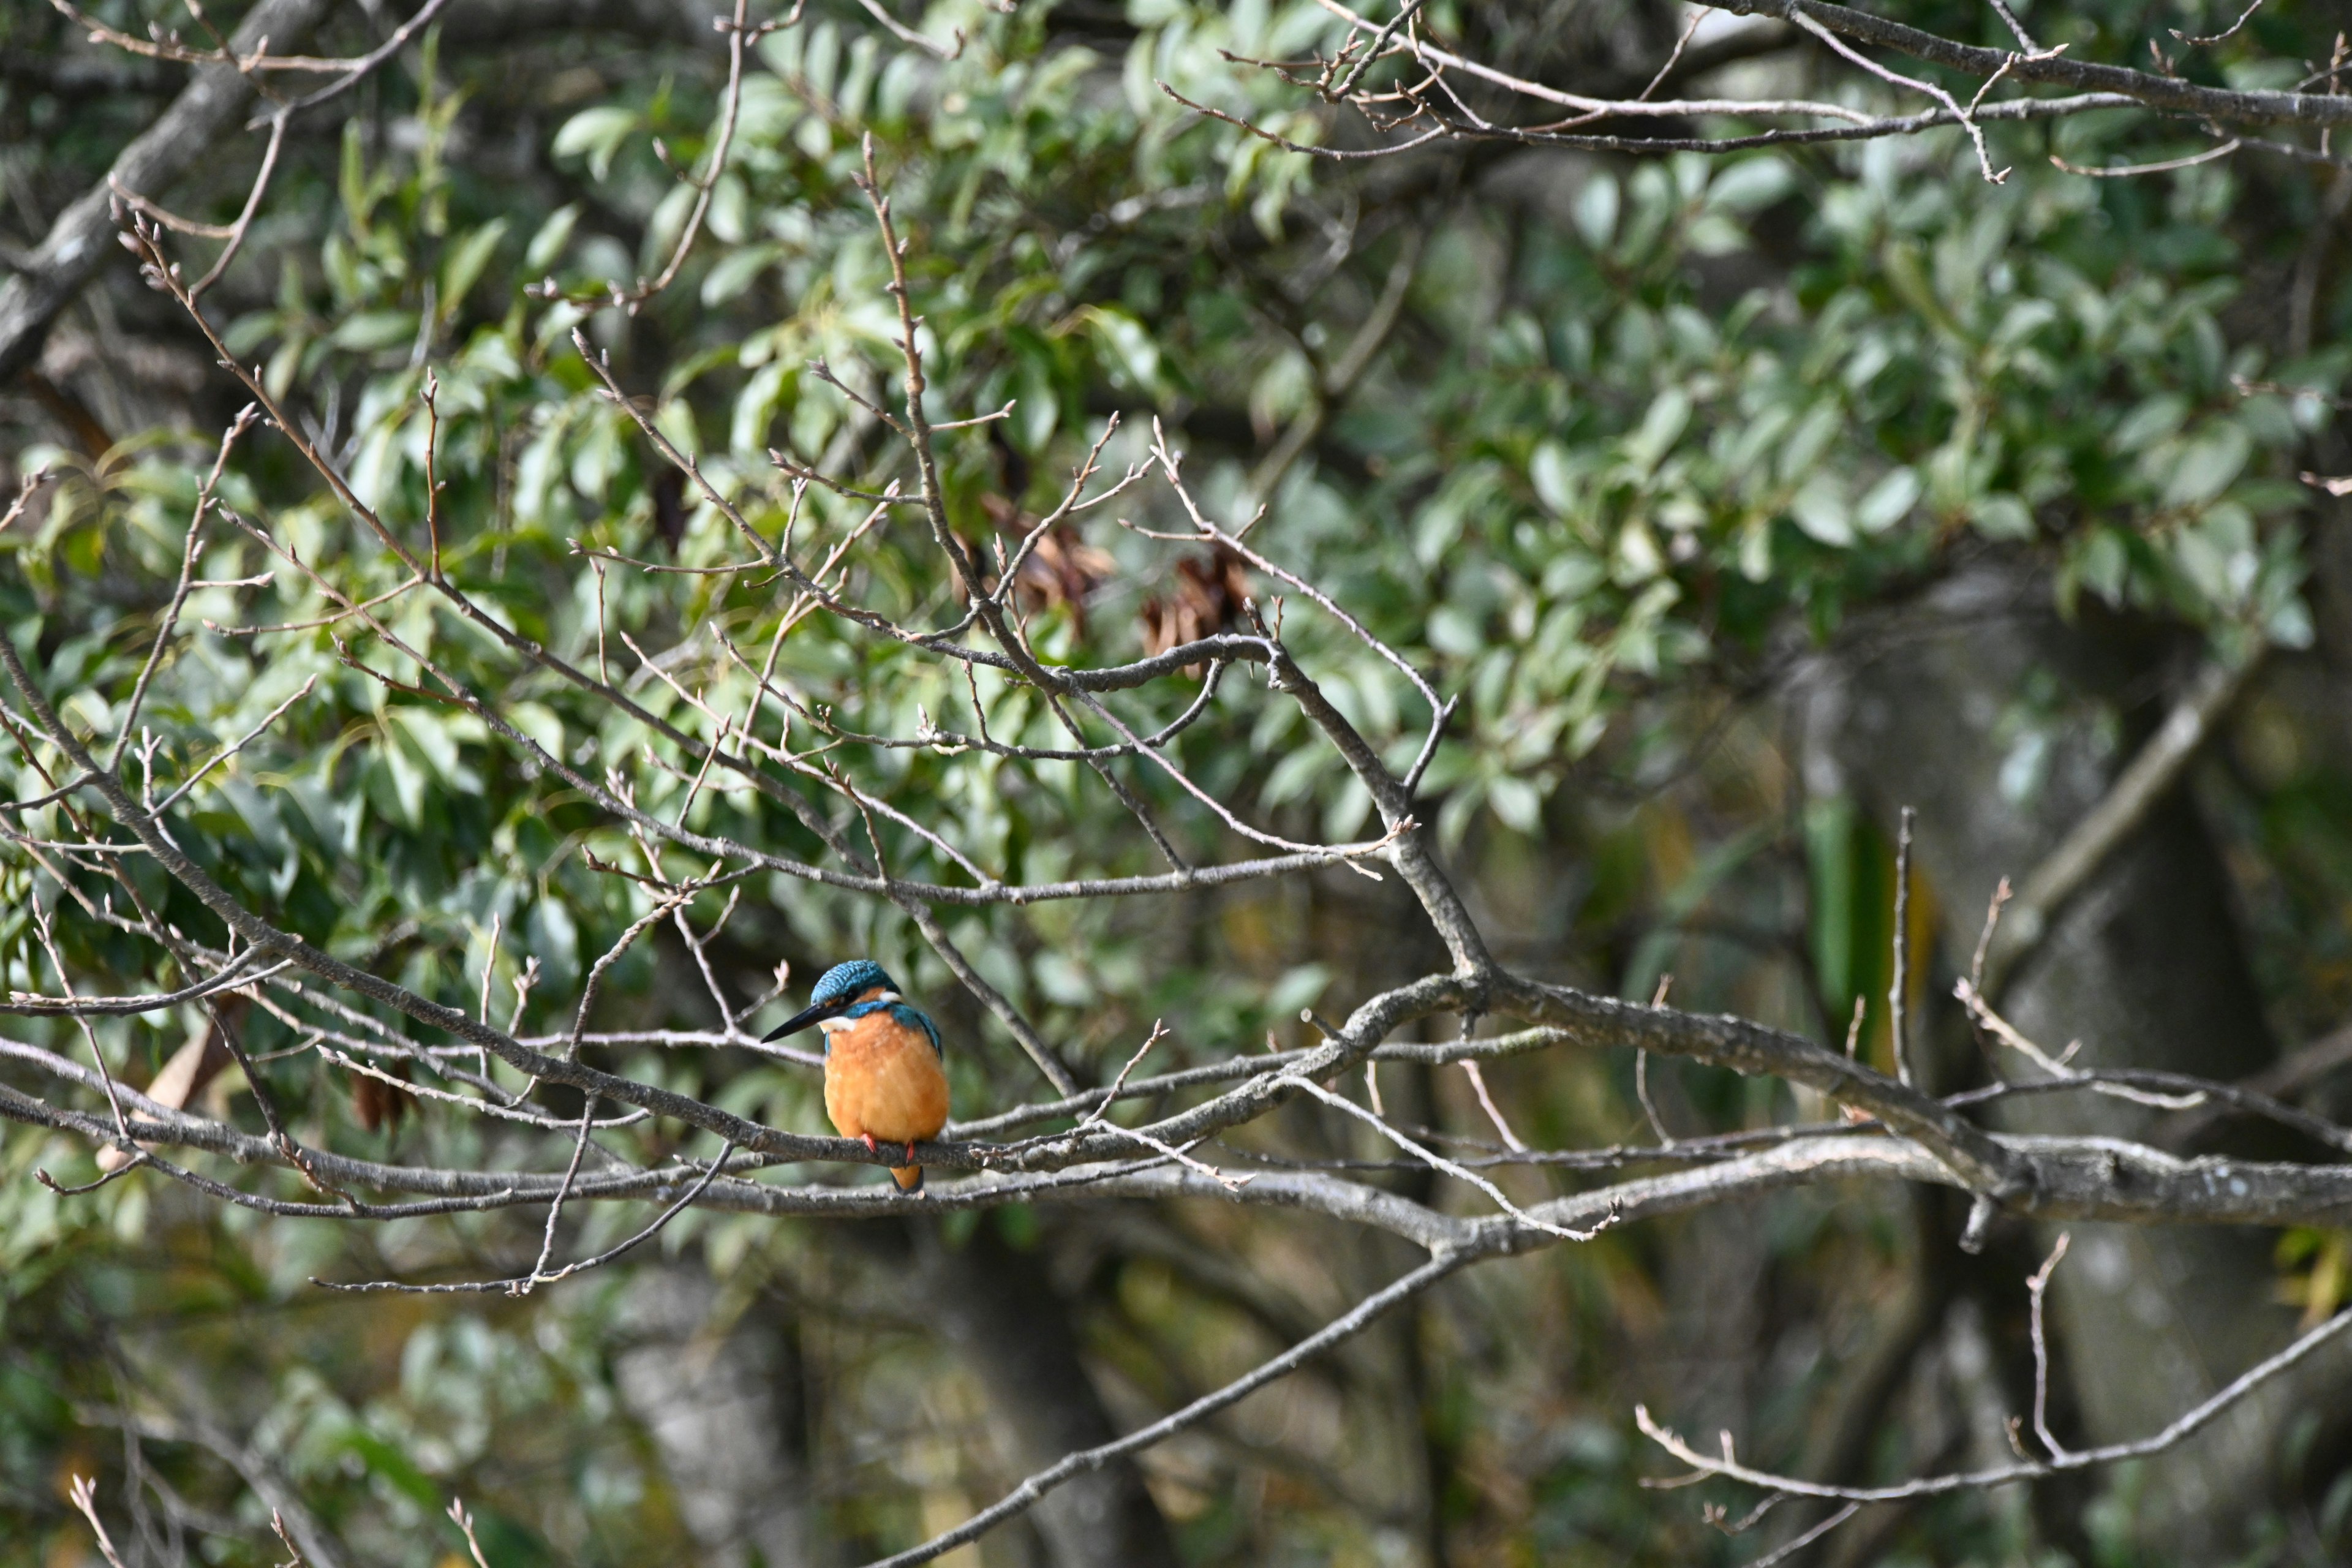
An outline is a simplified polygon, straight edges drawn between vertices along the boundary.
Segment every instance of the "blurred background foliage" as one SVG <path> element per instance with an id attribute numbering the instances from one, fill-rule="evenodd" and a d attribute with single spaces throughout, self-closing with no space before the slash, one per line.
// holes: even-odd
<path id="1" fill-rule="evenodd" d="M 1990 132 L 2007 183 L 1989 185 L 1958 133 L 1717 159 L 1646 160 L 1443 146 L 1413 157 L 1324 164 L 1202 118 L 1158 85 L 1308 143 L 1360 136 L 1233 56 L 1297 58 L 1339 36 L 1312 0 L 941 0 L 906 20 L 934 45 L 880 27 L 865 9 L 817 0 L 752 50 L 727 171 L 677 281 L 641 310 L 595 300 L 659 270 L 691 205 L 680 173 L 709 156 L 725 49 L 694 0 L 544 7 L 458 0 L 419 47 L 304 125 L 249 243 L 206 301 L 356 489 L 422 549 L 430 441 L 449 572 L 521 634 L 625 681 L 655 714 L 745 711 L 782 605 L 747 576 L 654 574 L 583 551 L 712 568 L 741 544 L 599 395 L 568 335 L 575 326 L 673 439 L 772 539 L 793 506 L 770 451 L 876 486 L 898 476 L 873 417 L 809 368 L 814 359 L 864 397 L 895 396 L 885 254 L 852 180 L 871 138 L 903 231 L 940 419 L 1013 404 L 944 445 L 945 486 L 972 538 L 1049 510 L 1073 463 L 1118 415 L 1110 470 L 1140 459 L 1155 419 L 1212 511 L 1331 593 L 1461 706 L 1424 783 L 1425 816 L 1509 962 L 1603 990 L 1738 1012 L 1835 1041 L 1866 997 L 1862 1047 L 1885 1064 L 1892 882 L 1885 821 L 1805 765 L 1788 697 L 1804 670 L 1892 626 L 1937 584 L 1988 560 L 2012 564 L 2073 623 L 2168 652 L 2120 697 L 2092 700 L 2054 679 L 2000 693 L 1999 781 L 2022 804 L 2067 745 L 2126 755 L 2179 659 L 2276 651 L 2195 785 L 2272 1021 L 2293 1042 L 2352 1007 L 2352 752 L 2344 666 L 2329 651 L 2333 507 L 2296 476 L 2342 466 L 2345 185 L 2334 170 L 2250 154 L 2137 180 L 2089 180 L 2051 167 L 2165 155 L 2173 132 L 2137 115 Z M 461 1495 L 494 1567 L 539 1563 L 851 1562 L 953 1522 L 1025 1468 L 983 1381 L 939 1329 L 924 1249 L 997 1249 L 1049 1283 L 1104 1405 L 1139 1421 L 1238 1371 L 1396 1266 L 1389 1247 L 1318 1224 L 1233 1211 L 1001 1214 L 910 1240 L 880 1228 L 689 1214 L 664 1254 L 522 1300 L 330 1296 L 310 1277 L 470 1276 L 535 1245 L 530 1213 L 361 1227 L 276 1221 L 141 1179 L 76 1199 L 34 1184 L 96 1174 L 90 1151 L 18 1128 L 0 1139 L 0 1564 L 89 1559 L 65 1477 L 99 1474 L 146 1561 L 275 1561 L 264 1543 L 272 1491 L 291 1492 L 341 1542 L 349 1562 L 436 1563 L 463 1547 L 440 1513 Z M 1146 1475 L 1185 1561 L 1199 1563 L 1723 1563 L 1753 1555 L 1700 1521 L 1696 1501 L 1640 1489 L 1635 1398 L 1779 1463 L 1817 1452 L 1822 1411 L 1851 1386 L 1917 1241 L 1901 1194 L 1798 1195 L 1615 1235 L 1451 1284 L 1331 1366 L 1150 1458 Z M 198 789 L 185 808 L 189 849 L 310 940 L 469 1008 L 484 994 L 530 1029 L 565 1028 L 585 964 L 650 906 L 621 878 L 638 849 L 560 781 L 539 775 L 474 719 L 400 697 L 341 658 L 418 673 L 388 649 L 309 625 L 331 607 L 236 528 L 219 525 L 146 721 L 180 776 L 314 679 L 320 700 Z M 125 270 L 91 288 L 52 333 L 39 370 L 0 395 L 8 477 L 48 465 L 62 479 L 0 546 L 0 612 L 45 680 L 103 731 L 119 718 L 176 570 L 198 481 L 238 400 L 170 307 Z M 1158 1067 L 1243 1053 L 1428 963 L 1435 947 L 1391 887 L 1334 874 L 1147 903 L 950 911 L 950 931 L 1087 1078 L 1106 1077 L 1159 1018 Z M 1093 775 L 1076 766 L 843 745 L 830 754 L 860 786 L 1010 878 L 1143 871 L 1157 863 Z M 28 2 L 0 14 L 0 232 L 20 247 L 173 90 L 172 72 L 90 47 L 63 18 Z M 1121 528 L 1181 524 L 1142 491 L 1056 535 L 1024 584 L 1029 625 L 1055 658 L 1108 662 L 1240 614 L 1280 587 Z M 1037 1091 L 1023 1059 L 893 910 L 782 878 L 748 893 L 710 952 L 738 1005 L 789 961 L 796 990 L 835 958 L 871 953 L 936 1005 L 960 1109 L 1011 1104 Z M 975 693 L 889 644 L 814 615 L 781 644 L 782 682 L 842 731 L 969 730 L 976 698 L 992 735 L 1052 746 L 1051 717 L 983 674 Z M 1355 836 L 1370 804 L 1289 710 L 1255 701 L 1243 672 L 1171 749 L 1193 777 L 1284 832 Z M 2158 1563 L 2133 1536 L 2134 1478 L 2060 1498 L 1958 1500 L 1900 1517 L 1864 1551 L 1874 1561 Z M 1549 0 L 1532 8 L 1432 2 L 1440 32 L 1560 80 L 1640 80 L 1681 29 L 1669 7 Z M 406 598 L 388 621 L 413 646 L 502 693 L 518 728 L 600 774 L 616 758 L 677 762 L 670 742 Z M 436 1163 L 524 1157 L 506 1131 L 355 1100 L 351 1081 L 261 1013 L 247 1033 L 304 1137 Z M 231 462 L 222 494 L 341 585 L 383 595 L 403 575 L 286 445 L 255 436 Z M 1881 1404 L 1864 1467 L 1894 1474 L 1961 1444 L 1970 1394 L 2015 1353 L 2010 1314 L 1939 1340 Z M 720 1436 L 804 1502 L 788 1526 L 713 1500 L 664 1402 L 663 1365 L 736 1364 L 774 1431 Z M 1494 1069 L 1520 1135 L 1549 1145 L 1639 1141 L 1630 1062 L 1550 1056 Z M 809 1074 L 740 1052 L 614 1053 L 614 1068 L 787 1126 L 824 1125 Z M 1340 708 L 1408 763 L 1427 717 L 1408 686 L 1293 597 L 1286 633 Z M 129 943 L 0 855 L 0 967 L 22 989 L 48 989 L 31 900 L 55 907 L 68 968 L 120 973 Z M 863 601 L 917 624 L 960 611 L 918 519 L 889 517 L 859 538 L 847 580 Z M 712 1005 L 667 927 L 607 978 L 600 1022 L 709 1026 Z M 2279 86 L 2280 64 L 2326 57 L 2336 13 L 2296 0 L 2184 64 L 2202 79 Z M 2081 58 L 2132 58 L 2171 28 L 2230 19 L 2171 1 L 2084 0 L 2027 13 Z M 681 770 L 639 803 L 808 860 L 822 846 L 771 801 Z M 1689 1132 L 1820 1109 L 1781 1088 L 1693 1069 L 1656 1074 L 1661 1115 Z M 2259 1561 L 2341 1561 L 2352 1490 L 2322 1477 L 2249 1525 Z M 2315 1312 L 2344 1295 L 2342 1239 L 2315 1230 L 2280 1241 L 2276 1289 Z M 1389 1069 L 1408 1117 L 1469 1139 L 1491 1130 L 1454 1075 Z M 103 1022 L 98 1039 L 142 1082 L 197 1026 L 193 1014 Z M 1776 40 L 1723 68 L 1820 93 L 1862 94 L 1812 50 Z M 194 216 L 235 216 L 257 149 L 238 143 L 170 199 Z M 813 489 L 794 523 L 803 555 L 844 542 L 863 507 Z M 1129 776 L 1202 856 L 1227 843 L 1162 777 Z M 2002 40 L 1989 8 L 1886 6 L 1923 26 Z M 967 879 L 933 844 L 883 825 L 896 869 Z M 337 8 L 320 37 L 357 51 L 392 25 L 380 6 Z M 950 1560 L 1012 1564 L 1052 1556 L 1028 1524 Z M 1302 1112 L 1281 1126 L 1292 1150 L 1370 1153 Z M 104 0 L 111 23 L 187 23 L 163 0 Z M 584 1222 L 583 1252 L 644 1221 L 616 1205 Z M 191 931 L 218 929 L 158 877 L 142 885 Z M 1735 1223 L 1758 1250 L 1746 1274 L 1721 1267 Z M 13 1019 L 8 1032 L 78 1050 L 68 1029 Z M 647 1126 L 614 1137 L 650 1156 L 674 1136 Z M 6 749 L 16 799 L 49 787 Z M 258 1125 L 233 1073 L 209 1092 Z M 1937 889 L 1923 895 L 1923 946 L 1936 940 Z"/>

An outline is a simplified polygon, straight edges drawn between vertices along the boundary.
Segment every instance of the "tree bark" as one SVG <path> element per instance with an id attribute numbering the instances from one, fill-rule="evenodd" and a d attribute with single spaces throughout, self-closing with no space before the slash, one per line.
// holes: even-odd
<path id="1" fill-rule="evenodd" d="M 961 1245 L 948 1246 L 936 1225 L 919 1222 L 910 1228 L 926 1303 L 986 1390 L 1008 1454 L 1025 1474 L 1045 1468 L 1071 1452 L 1111 1441 L 1117 1434 L 1080 1361 L 1069 1311 L 1044 1273 L 1042 1258 L 1016 1252 L 1002 1239 L 992 1220 L 986 1215 Z M 1166 1526 L 1135 1464 L 1123 1458 L 1068 1482 L 1045 1497 L 1031 1514 L 1056 1568 L 1176 1568 L 1177 1560 Z"/>
<path id="2" fill-rule="evenodd" d="M 763 1301 L 728 1324 L 713 1322 L 719 1291 L 698 1263 L 646 1267 L 633 1280 L 619 1313 L 623 1331 L 635 1342 L 614 1358 L 615 1379 L 625 1405 L 650 1434 L 672 1485 L 685 1524 L 702 1552 L 700 1568 L 743 1568 L 756 1552 L 764 1568 L 818 1568 L 831 1561 L 811 1486 L 798 1345 L 788 1326 L 777 1322 Z"/>

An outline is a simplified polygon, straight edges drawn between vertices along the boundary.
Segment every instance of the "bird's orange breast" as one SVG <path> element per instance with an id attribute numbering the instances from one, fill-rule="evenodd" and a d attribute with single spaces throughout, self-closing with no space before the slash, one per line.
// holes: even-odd
<path id="1" fill-rule="evenodd" d="M 827 1114 L 840 1134 L 850 1139 L 870 1136 L 887 1144 L 932 1140 L 949 1119 L 949 1086 L 938 1054 L 922 1030 L 900 1023 L 885 1009 L 830 1030 L 827 1042 L 824 1095 Z"/>

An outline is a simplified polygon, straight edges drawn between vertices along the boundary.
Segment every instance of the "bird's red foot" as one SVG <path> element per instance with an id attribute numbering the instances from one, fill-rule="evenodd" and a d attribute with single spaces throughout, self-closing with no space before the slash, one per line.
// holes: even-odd
<path id="1" fill-rule="evenodd" d="M 878 1153 L 878 1147 L 876 1140 L 871 1133 L 861 1134 L 859 1140 L 863 1144 L 869 1153 Z"/>
<path id="2" fill-rule="evenodd" d="M 908 1165 L 913 1165 L 915 1161 L 915 1143 L 910 1141 L 906 1143 L 905 1152 L 906 1159 Z"/>

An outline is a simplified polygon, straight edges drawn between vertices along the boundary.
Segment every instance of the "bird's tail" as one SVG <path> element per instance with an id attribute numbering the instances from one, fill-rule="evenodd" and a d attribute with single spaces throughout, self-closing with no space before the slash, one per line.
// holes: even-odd
<path id="1" fill-rule="evenodd" d="M 890 1167 L 890 1173 L 899 1191 L 908 1194 L 919 1193 L 923 1189 L 924 1171 L 921 1166 Z"/>

